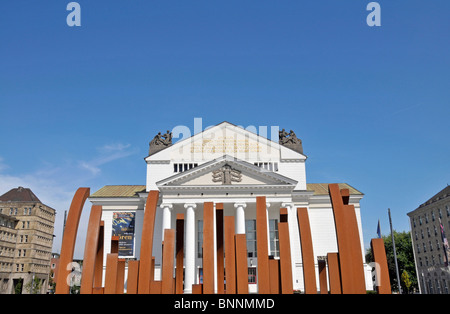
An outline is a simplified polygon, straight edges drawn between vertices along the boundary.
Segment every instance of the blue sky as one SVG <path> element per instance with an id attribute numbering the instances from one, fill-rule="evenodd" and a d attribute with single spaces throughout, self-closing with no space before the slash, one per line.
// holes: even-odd
<path id="1" fill-rule="evenodd" d="M 391 208 L 394 230 L 410 230 L 406 214 L 450 183 L 449 143 L 450 89 L 450 2 L 446 0 L 377 1 L 381 7 L 381 27 L 369 27 L 366 23 L 368 0 L 272 1 L 261 0 L 233 1 L 142 1 L 125 1 L 81 0 L 81 27 L 67 27 L 67 1 L 40 1 L 4 0 L 0 5 L 0 194 L 20 185 L 32 188 L 42 201 L 58 210 L 55 232 L 55 252 L 60 248 L 63 212 L 69 205 L 76 188 L 83 186 L 91 187 L 92 192 L 107 184 L 145 184 L 145 161 L 149 142 L 156 133 L 183 124 L 193 129 L 194 117 L 202 117 L 204 127 L 226 121 L 239 125 L 274 126 L 294 130 L 302 140 L 307 159 L 307 183 L 346 182 L 366 194 L 361 203 L 365 243 L 376 236 L 376 225 L 380 218 L 383 235 L 389 233 L 387 207 Z M 83 225 L 80 230 L 81 238 L 86 233 Z M 76 255 L 82 257 L 83 251 L 79 248 Z"/>

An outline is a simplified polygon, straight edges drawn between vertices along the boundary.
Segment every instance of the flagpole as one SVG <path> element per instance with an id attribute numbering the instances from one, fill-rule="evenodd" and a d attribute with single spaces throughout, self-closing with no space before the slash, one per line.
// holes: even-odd
<path id="1" fill-rule="evenodd" d="M 402 294 L 401 284 L 400 279 L 398 267 L 396 249 L 395 244 L 393 231 L 392 227 L 392 223 L 390 211 L 390 208 L 388 208 L 389 221 L 390 223 L 391 234 L 393 249 L 395 263 L 395 267 L 397 279 L 398 285 L 399 293 Z"/>

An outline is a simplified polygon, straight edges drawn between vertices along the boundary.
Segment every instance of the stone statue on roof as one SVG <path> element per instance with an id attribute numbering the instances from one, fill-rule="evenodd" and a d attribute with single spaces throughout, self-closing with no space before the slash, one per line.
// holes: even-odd
<path id="1" fill-rule="evenodd" d="M 161 132 L 158 132 L 158 133 L 149 144 L 149 155 L 151 155 L 167 147 L 172 145 L 172 134 L 168 129 L 166 133 L 166 134 L 161 135 Z"/>
<path id="2" fill-rule="evenodd" d="M 298 138 L 297 137 L 293 130 L 289 130 L 291 131 L 289 133 L 284 130 L 286 129 L 282 129 L 279 133 L 279 144 L 280 144 L 291 149 L 300 153 L 303 154 L 302 141 Z"/>

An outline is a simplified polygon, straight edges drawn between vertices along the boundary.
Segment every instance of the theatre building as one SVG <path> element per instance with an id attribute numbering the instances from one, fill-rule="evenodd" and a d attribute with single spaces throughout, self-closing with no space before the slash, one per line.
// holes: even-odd
<path id="1" fill-rule="evenodd" d="M 223 216 L 234 216 L 236 234 L 246 234 L 249 288 L 249 292 L 257 292 L 258 282 L 257 274 L 258 260 L 256 248 L 256 196 L 266 196 L 269 252 L 275 259 L 279 257 L 278 232 L 278 223 L 280 219 L 280 208 L 287 208 L 294 290 L 304 290 L 301 248 L 296 207 L 306 207 L 309 215 L 314 255 L 316 263 L 316 278 L 319 283 L 317 263 L 329 253 L 338 251 L 334 219 L 328 189 L 328 183 L 306 183 L 306 165 L 307 157 L 303 152 L 302 143 L 293 132 L 279 131 L 279 141 L 275 142 L 255 133 L 227 122 L 224 122 L 172 144 L 172 133 L 158 134 L 150 143 L 149 155 L 145 159 L 147 166 L 146 185 L 108 185 L 93 193 L 89 199 L 94 205 L 101 205 L 105 240 L 115 235 L 119 236 L 119 258 L 139 260 L 145 203 L 149 190 L 159 190 L 159 199 L 156 217 L 153 251 L 155 258 L 155 281 L 160 279 L 162 247 L 164 229 L 175 228 L 177 214 L 184 214 L 184 293 L 191 293 L 193 284 L 202 283 L 203 202 L 223 203 Z M 364 250 L 360 210 L 360 204 L 363 194 L 347 183 L 340 183 L 340 188 L 350 189 L 349 204 L 354 205 L 358 224 L 362 255 Z M 372 290 L 371 268 L 367 266 L 363 255 L 366 289 Z M 105 241 L 104 254 L 106 266 L 106 255 L 111 249 L 110 241 Z"/>

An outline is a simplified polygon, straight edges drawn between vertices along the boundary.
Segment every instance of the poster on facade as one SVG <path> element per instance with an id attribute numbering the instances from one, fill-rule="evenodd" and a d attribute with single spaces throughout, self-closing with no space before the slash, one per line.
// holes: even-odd
<path id="1" fill-rule="evenodd" d="M 134 252 L 134 237 L 135 217 L 135 213 L 131 212 L 113 212 L 112 233 L 113 236 L 119 236 L 119 256 L 133 256 Z"/>

